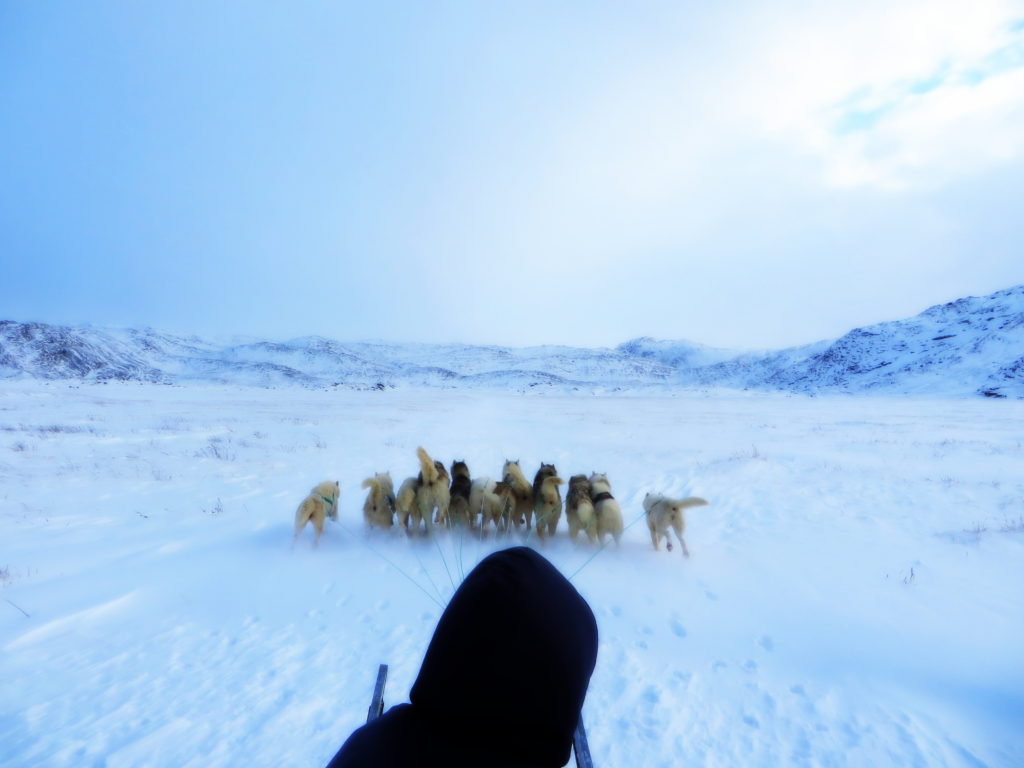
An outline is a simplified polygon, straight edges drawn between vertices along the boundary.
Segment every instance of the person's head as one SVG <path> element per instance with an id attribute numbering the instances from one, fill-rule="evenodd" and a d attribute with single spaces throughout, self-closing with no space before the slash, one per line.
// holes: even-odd
<path id="1" fill-rule="evenodd" d="M 551 563 L 530 548 L 516 547 L 491 554 L 475 567 L 455 593 L 437 625 L 411 693 L 411 704 L 399 705 L 352 734 L 330 763 L 330 768 L 375 768 L 444 766 L 448 768 L 561 768 L 569 758 L 573 735 L 597 656 L 597 630 L 595 618 L 587 603 Z"/>
<path id="2" fill-rule="evenodd" d="M 453 738 L 471 740 L 485 752 L 489 740 L 500 740 L 512 754 L 538 765 L 564 765 L 569 756 L 573 734 L 597 658 L 597 630 L 595 618 L 587 603 L 550 562 L 530 548 L 516 547 L 492 554 L 475 567 L 456 592 L 439 621 L 411 695 L 412 706 L 441 728 L 452 728 Z"/>

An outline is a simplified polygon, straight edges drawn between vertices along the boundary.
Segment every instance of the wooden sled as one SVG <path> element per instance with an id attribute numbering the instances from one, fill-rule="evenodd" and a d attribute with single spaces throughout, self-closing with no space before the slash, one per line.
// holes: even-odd
<path id="1" fill-rule="evenodd" d="M 581 712 L 581 714 L 573 735 L 573 751 L 577 768 L 594 768 Z M 382 715 L 384 707 L 384 692 L 388 671 L 388 664 L 380 664 L 371 701 L 368 712 L 367 723 L 371 722 Z"/>

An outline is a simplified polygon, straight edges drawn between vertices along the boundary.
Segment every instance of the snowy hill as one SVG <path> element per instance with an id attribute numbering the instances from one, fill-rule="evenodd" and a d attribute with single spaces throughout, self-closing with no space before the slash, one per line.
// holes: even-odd
<path id="1" fill-rule="evenodd" d="M 143 359 L 148 351 L 145 347 L 103 332 L 47 325 L 40 323 L 18 323 L 0 320 L 0 373 L 15 374 L 19 373 L 42 379 L 79 378 L 94 380 L 125 380 L 158 381 L 164 377 L 161 371 Z"/>
<path id="2" fill-rule="evenodd" d="M 1024 397 L 1024 285 L 981 297 L 973 297 L 930 308 L 915 317 L 855 329 L 836 340 L 773 351 L 745 352 L 710 347 L 686 341 L 662 341 L 643 336 L 610 349 L 545 345 L 521 348 L 451 344 L 344 343 L 314 335 L 281 342 L 256 339 L 223 343 L 162 333 L 155 330 L 72 328 L 35 323 L 0 322 L 0 377 L 69 378 L 177 383 L 199 382 L 266 387 L 292 385 L 311 387 L 387 388 L 399 386 L 525 390 L 538 387 L 568 391 L 691 386 L 717 386 L 815 393 L 829 391 L 911 393 Z"/>
<path id="3" fill-rule="evenodd" d="M 1018 286 L 983 297 L 972 297 L 933 307 L 908 320 L 882 323 L 852 330 L 823 350 L 768 377 L 766 382 L 783 390 L 814 391 L 839 388 L 849 391 L 884 390 L 954 394 L 972 391 L 993 396 L 1024 397 L 1024 286 Z"/>
<path id="4" fill-rule="evenodd" d="M 700 368 L 736 358 L 739 352 L 735 350 L 711 347 L 687 341 L 672 341 L 658 340 L 648 337 L 642 337 L 625 342 L 618 346 L 616 350 L 632 357 L 655 360 L 678 369 Z"/>

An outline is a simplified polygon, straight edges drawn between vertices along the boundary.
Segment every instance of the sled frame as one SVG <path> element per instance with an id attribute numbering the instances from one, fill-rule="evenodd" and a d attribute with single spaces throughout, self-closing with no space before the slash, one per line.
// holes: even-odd
<path id="1" fill-rule="evenodd" d="M 384 705 L 383 698 L 388 672 L 388 664 L 380 664 L 378 670 L 377 678 L 368 712 L 367 723 L 369 723 L 381 716 Z"/>

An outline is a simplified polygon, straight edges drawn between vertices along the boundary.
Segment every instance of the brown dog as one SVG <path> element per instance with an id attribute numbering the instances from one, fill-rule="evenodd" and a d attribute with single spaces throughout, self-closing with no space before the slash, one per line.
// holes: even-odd
<path id="1" fill-rule="evenodd" d="M 584 532 L 592 543 L 597 542 L 596 516 L 591 497 L 590 483 L 585 475 L 575 475 L 570 478 L 566 502 L 566 515 L 571 539 L 575 541 L 580 531 Z"/>
<path id="2" fill-rule="evenodd" d="M 459 525 L 474 528 L 476 524 L 476 513 L 470 508 L 470 497 L 472 484 L 467 464 L 463 461 L 453 461 L 451 468 L 450 500 L 448 517 L 451 525 Z"/>

